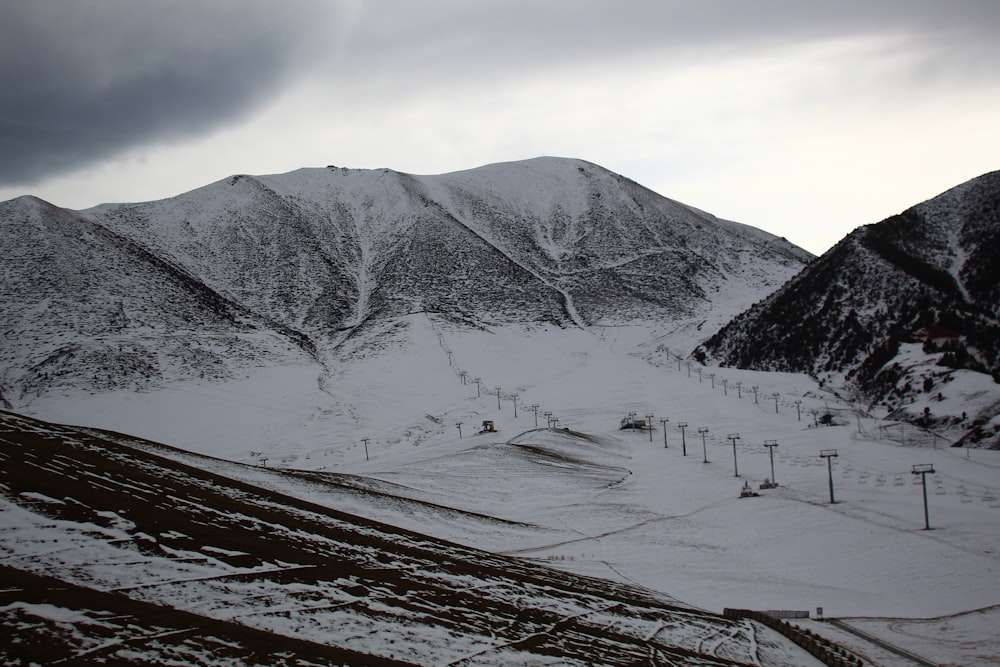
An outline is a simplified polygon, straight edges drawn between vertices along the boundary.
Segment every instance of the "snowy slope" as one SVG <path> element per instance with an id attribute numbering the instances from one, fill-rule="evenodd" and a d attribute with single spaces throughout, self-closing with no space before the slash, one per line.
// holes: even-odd
<path id="1" fill-rule="evenodd" d="M 727 366 L 807 372 L 877 408 L 941 431 L 948 440 L 1000 447 L 1000 305 L 1000 256 L 1000 172 L 993 172 L 972 180 L 882 222 L 858 229 L 760 304 L 735 319 L 707 342 L 699 354 Z M 969 384 L 988 387 L 984 393 L 967 391 Z"/>
<path id="2" fill-rule="evenodd" d="M 43 395 L 69 386 L 99 391 L 117 388 L 161 388 L 176 378 L 244 378 L 253 367 L 313 364 L 324 388 L 346 357 L 375 353 L 392 341 L 392 319 L 414 313 L 434 313 L 473 329 L 518 322 L 571 327 L 641 325 L 635 349 L 656 358 L 670 345 L 689 350 L 732 316 L 777 288 L 811 257 L 806 252 L 761 231 L 724 221 L 660 196 L 598 166 L 580 160 L 541 158 L 437 176 L 418 176 L 386 170 L 306 169 L 274 176 L 236 176 L 169 199 L 146 203 L 105 205 L 81 212 L 68 211 L 32 198 L 13 199 L 0 209 L 5 284 L 1 312 L 9 323 L 0 340 L 0 394 L 8 407 L 22 408 Z"/>
<path id="3" fill-rule="evenodd" d="M 345 362 L 330 394 L 321 392 L 292 372 L 222 385 L 177 384 L 169 393 L 78 396 L 38 405 L 62 421 L 107 426 L 173 443 L 257 466 L 249 481 L 286 494 L 458 543 L 538 561 L 557 568 L 650 588 L 681 601 L 718 612 L 727 607 L 810 610 L 822 605 L 829 617 L 885 617 L 881 628 L 895 627 L 894 617 L 931 619 L 1000 604 L 995 568 L 1000 564 L 1000 460 L 996 452 L 951 450 L 908 424 L 864 417 L 802 375 L 729 370 L 690 368 L 682 361 L 656 367 L 628 353 L 628 330 L 603 329 L 599 336 L 583 330 L 514 326 L 475 331 L 433 316 L 415 315 L 399 320 L 402 345 Z M 986 665 L 995 614 L 948 619 L 970 626 L 961 664 Z M 923 531 L 922 487 L 914 484 L 913 464 L 934 464 L 928 485 L 931 531 Z M 619 431 L 619 420 L 628 412 L 653 416 L 653 433 Z M 774 440 L 777 489 L 759 491 L 758 485 L 771 475 L 767 441 Z M 837 449 L 832 469 L 837 503 L 830 505 L 824 449 Z M 268 476 L 271 468 L 306 470 L 291 481 Z M 535 405 L 540 428 L 547 424 L 547 412 L 572 432 L 535 428 Z M 495 420 L 499 434 L 473 434 L 482 419 Z M 886 641 L 913 649 L 913 639 L 889 633 Z M 835 414 L 835 426 L 815 427 L 816 416 Z M 928 638 L 939 656 L 956 647 Z M 744 481 L 761 496 L 739 499 Z"/>
<path id="4" fill-rule="evenodd" d="M 79 662 L 235 664 L 341 664 L 630 665 L 648 658 L 719 667 L 749 663 L 779 665 L 815 664 L 805 653 L 766 627 L 691 609 L 641 589 L 571 575 L 398 530 L 236 480 L 247 473 L 238 465 L 215 462 L 216 475 L 158 456 L 167 449 L 140 442 L 124 447 L 106 438 L 0 413 L 4 530 L 0 539 L 5 555 L 0 621 L 6 630 L 0 656 L 7 663 L 58 659 Z"/>
<path id="5" fill-rule="evenodd" d="M 119 388 L 150 388 L 175 377 L 224 379 L 261 364 L 281 364 L 309 359 L 308 344 L 283 326 L 260 316 L 217 293 L 178 264 L 107 228 L 34 198 L 24 197 L 0 204 L 0 252 L 3 258 L 2 307 L 4 328 L 0 350 L 0 395 L 7 405 L 23 405 L 41 394 L 79 386 L 102 392 Z"/>
<path id="6" fill-rule="evenodd" d="M 863 627 L 942 663 L 992 664 L 999 648 L 991 644 L 995 613 L 964 614 L 1000 603 L 995 574 L 1000 545 L 996 452 L 944 450 L 944 440 L 836 397 L 803 374 L 709 368 L 685 361 L 687 352 L 735 313 L 762 298 L 802 265 L 803 257 L 778 239 L 666 200 L 585 162 L 542 159 L 438 176 L 318 168 L 269 177 L 235 177 L 173 200 L 96 208 L 81 215 L 63 211 L 71 229 L 102 229 L 197 282 L 197 293 L 216 295 L 260 346 L 226 350 L 230 372 L 215 379 L 170 369 L 137 393 L 131 384 L 98 388 L 85 381 L 97 366 L 87 366 L 52 391 L 11 391 L 24 369 L 5 360 L 4 392 L 20 411 L 56 421 L 121 431 L 249 465 L 237 468 L 179 452 L 161 455 L 209 469 L 217 465 L 261 488 L 460 544 L 634 585 L 700 608 L 825 609 L 832 617 L 881 616 Z M 965 644 L 893 634 L 894 618 L 943 618 L 964 628 Z M 932 531 L 923 531 L 922 494 L 910 467 L 928 462 L 937 469 L 928 479 Z M 744 500 L 737 497 L 745 481 L 755 488 L 772 474 L 764 441 L 776 440 L 775 474 L 781 486 Z M 970 400 L 990 388 L 958 373 L 953 400 Z M 619 421 L 630 412 L 651 417 L 655 431 L 619 431 Z M 830 505 L 824 449 L 838 449 L 833 469 L 838 502 Z M 77 317 L 105 299 L 66 299 L 63 306 Z M 195 297 L 172 297 L 163 319 L 201 302 Z M 62 323 L 41 337 L 46 341 L 86 334 Z M 159 297 L 152 278 L 128 296 L 142 302 Z M 862 642 L 858 653 L 884 665 L 880 650 Z M 485 419 L 496 421 L 499 434 L 474 434 Z M 80 242 L 75 232 L 60 252 L 69 259 Z M 30 304 L 20 290 L 5 294 L 5 303 Z M 835 425 L 817 428 L 814 421 L 827 414 Z M 122 269 L 144 264 L 130 254 Z M 8 275 L 18 275 L 20 264 L 4 264 Z M 186 328 L 176 339 L 198 341 Z"/>
<path id="7" fill-rule="evenodd" d="M 810 257 L 793 246 L 760 231 L 725 222 L 651 192 L 622 177 L 585 162 L 540 158 L 519 163 L 500 165 L 424 179 L 434 201 L 440 202 L 446 211 L 564 293 L 584 322 L 606 324 L 667 319 L 675 321 L 706 314 L 710 310 L 728 310 L 741 304 L 729 304 L 724 288 L 729 282 L 738 282 L 744 300 L 767 293 L 782 268 L 799 267 Z M 756 272 L 751 265 L 760 262 Z"/>

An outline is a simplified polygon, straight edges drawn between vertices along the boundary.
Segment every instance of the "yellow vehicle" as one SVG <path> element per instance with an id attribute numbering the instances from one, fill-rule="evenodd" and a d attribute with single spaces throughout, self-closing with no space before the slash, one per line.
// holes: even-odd
<path id="1" fill-rule="evenodd" d="M 480 433 L 495 433 L 496 429 L 492 420 L 484 420 L 482 423 L 482 428 Z"/>

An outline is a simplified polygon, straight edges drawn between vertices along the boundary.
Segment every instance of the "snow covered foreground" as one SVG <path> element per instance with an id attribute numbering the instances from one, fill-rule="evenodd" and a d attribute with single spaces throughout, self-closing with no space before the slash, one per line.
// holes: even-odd
<path id="1" fill-rule="evenodd" d="M 325 371 L 318 366 L 264 368 L 245 380 L 222 383 L 177 383 L 157 392 L 76 395 L 38 400 L 26 412 L 49 420 L 114 429 L 223 458 L 274 467 L 334 472 L 386 493 L 519 523 L 445 521 L 404 504 L 369 503 L 356 494 L 312 496 L 310 484 L 281 489 L 340 509 L 487 550 L 543 561 L 557 568 L 637 584 L 714 612 L 729 607 L 823 611 L 827 617 L 933 618 L 1000 605 L 1000 452 L 942 449 L 910 427 L 862 417 L 804 376 L 691 367 L 671 357 L 665 343 L 640 346 L 645 330 L 626 327 L 583 330 L 512 326 L 484 332 L 453 328 L 422 314 L 395 320 L 391 340 L 378 355 L 365 355 Z M 969 654 L 948 639 L 920 641 L 920 654 L 943 663 L 995 665 L 1000 647 L 988 645 L 998 615 L 985 613 L 963 619 Z M 915 464 L 932 464 L 927 493 L 931 531 L 924 530 L 923 489 L 910 471 Z M 905 647 L 910 635 L 892 634 L 890 622 L 867 621 L 866 631 Z M 629 413 L 652 418 L 653 431 L 619 431 L 620 419 Z M 757 489 L 772 474 L 765 441 L 774 441 L 775 490 Z M 835 504 L 831 505 L 827 463 L 819 452 L 832 449 Z M 837 426 L 815 427 L 813 411 L 834 414 Z M 560 433 L 563 427 L 590 437 L 586 447 Z M 499 433 L 475 434 L 483 419 L 495 420 Z M 745 481 L 760 495 L 739 498 Z M 548 430 L 546 413 L 559 420 L 556 430 Z M 707 428 L 704 451 L 699 428 Z"/>

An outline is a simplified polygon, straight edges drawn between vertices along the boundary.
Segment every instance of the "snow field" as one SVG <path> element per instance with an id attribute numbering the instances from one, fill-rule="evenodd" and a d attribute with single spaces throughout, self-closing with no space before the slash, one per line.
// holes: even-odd
<path id="1" fill-rule="evenodd" d="M 47 418 L 114 428 L 227 458 L 255 462 L 248 452 L 264 452 L 266 464 L 358 475 L 401 496 L 533 526 L 484 525 L 465 520 L 428 530 L 436 517 L 331 494 L 317 501 L 475 546 L 542 561 L 552 566 L 642 585 L 701 608 L 825 609 L 826 615 L 930 618 L 1000 603 L 1000 489 L 998 452 L 937 449 L 911 435 L 907 447 L 885 436 L 900 428 L 853 414 L 851 406 L 824 392 L 805 376 L 711 368 L 698 371 L 660 356 L 658 367 L 630 354 L 634 332 L 564 330 L 513 326 L 482 332 L 460 330 L 424 316 L 409 317 L 400 344 L 374 356 L 345 361 L 325 378 L 326 393 L 317 389 L 317 368 L 270 369 L 240 383 L 188 385 L 154 394 L 81 398 L 38 406 Z M 932 464 L 937 472 L 927 477 L 931 531 L 924 531 L 923 490 L 910 472 L 914 464 Z M 621 417 L 654 415 L 652 432 L 617 430 Z M 777 440 L 774 463 L 778 489 L 757 489 L 772 474 L 765 440 Z M 543 428 L 547 411 L 571 432 L 535 430 L 534 404 Z M 820 451 L 837 449 L 832 469 L 836 504 L 830 505 L 828 467 Z M 813 411 L 834 413 L 841 426 L 814 427 Z M 495 419 L 499 434 L 474 434 L 481 419 Z M 738 498 L 746 481 L 760 496 Z M 682 455 L 679 423 L 684 421 L 687 456 Z M 703 462 L 701 427 L 709 428 Z M 739 434 L 734 465 L 731 434 Z M 513 417 L 513 393 L 517 393 L 518 415 Z M 361 438 L 369 438 L 367 461 Z M 478 398 L 473 378 L 481 378 Z"/>

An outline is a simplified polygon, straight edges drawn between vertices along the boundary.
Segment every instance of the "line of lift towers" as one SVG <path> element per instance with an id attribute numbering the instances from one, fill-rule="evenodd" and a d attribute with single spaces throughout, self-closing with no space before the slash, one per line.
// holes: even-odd
<path id="1" fill-rule="evenodd" d="M 638 413 L 630 412 L 620 422 L 620 430 L 631 430 L 648 431 L 651 443 L 654 419 L 654 415 L 648 413 L 644 419 L 639 417 Z M 925 524 L 925 530 L 930 530 L 926 475 L 936 473 L 932 464 L 918 464 L 912 466 L 912 474 L 921 476 L 920 484 L 923 488 L 923 501 Z M 769 450 L 771 477 L 759 485 L 761 490 L 777 488 L 774 461 L 774 449 L 780 445 L 776 440 L 767 440 L 762 444 Z M 830 504 L 836 504 L 832 471 L 833 459 L 839 456 L 837 449 L 825 449 L 820 451 L 819 456 L 827 461 L 828 469 Z M 726 437 L 732 444 L 733 453 L 734 477 L 739 477 L 737 449 L 737 441 L 741 440 L 739 433 L 729 433 Z M 703 452 L 703 462 L 708 464 L 706 439 L 709 429 L 701 426 L 697 431 L 702 438 Z M 678 422 L 677 426 L 681 430 L 682 440 L 682 454 L 687 457 L 686 444 L 686 422 Z M 740 491 L 740 497 L 750 497 L 757 496 L 747 480 Z M 664 448 L 668 447 L 666 424 L 670 419 L 659 418 L 663 430 Z"/>
<path id="2" fill-rule="evenodd" d="M 493 420 L 483 420 L 478 434 L 496 433 L 498 430 Z M 547 421 L 547 428 L 554 428 L 558 426 L 559 420 L 553 416 L 551 412 L 542 412 Z M 513 415 L 516 420 L 518 414 L 518 406 L 517 401 L 519 394 L 514 393 L 507 396 L 513 401 Z M 477 385 L 477 399 L 483 395 L 482 380 L 479 376 L 470 380 Z M 538 427 L 538 419 L 540 406 L 536 403 L 527 407 L 534 413 L 535 427 Z M 498 410 L 502 408 L 502 387 L 498 386 L 495 388 Z M 465 422 L 457 421 L 456 425 L 460 439 L 462 436 L 462 427 Z M 467 373 L 463 371 L 458 374 L 462 380 L 463 384 L 467 384 Z"/>
<path id="3" fill-rule="evenodd" d="M 642 419 L 637 412 L 629 412 L 621 420 L 619 430 L 648 431 L 651 443 L 653 438 L 654 414 L 646 414 Z M 925 524 L 925 530 L 930 530 L 927 495 L 926 475 L 936 473 L 932 464 L 913 465 L 912 474 L 921 476 Z M 766 440 L 763 444 L 769 451 L 771 477 L 759 485 L 761 490 L 777 488 L 774 461 L 774 449 L 780 445 L 776 440 Z M 832 472 L 833 460 L 839 456 L 836 449 L 823 449 L 819 456 L 827 461 L 828 471 L 830 504 L 836 504 Z M 734 477 L 739 477 L 737 449 L 737 443 L 742 437 L 737 433 L 729 433 L 725 438 L 732 443 L 733 453 Z M 709 463 L 707 456 L 707 435 L 710 430 L 705 427 L 699 427 L 696 432 L 702 437 L 703 463 Z M 483 420 L 478 434 L 498 433 L 494 420 Z M 677 427 L 681 430 L 683 456 L 687 456 L 686 430 L 689 425 L 685 422 L 678 422 Z M 543 415 L 547 421 L 547 428 L 556 428 L 560 421 L 550 412 L 544 410 Z M 750 497 L 758 495 L 746 480 L 740 493 L 740 497 Z M 666 424 L 671 420 L 660 417 L 663 434 L 664 448 L 668 448 Z M 535 427 L 538 428 L 539 404 L 533 404 L 527 407 L 534 413 Z M 477 386 L 477 398 L 482 396 L 482 378 L 476 377 L 471 379 Z M 517 404 L 518 394 L 508 394 L 513 402 L 513 416 L 517 419 Z M 501 407 L 502 388 L 498 385 L 495 389 L 497 399 L 498 411 Z M 775 402 L 775 411 L 778 412 L 778 392 L 770 396 Z M 467 384 L 467 373 L 463 371 L 459 373 L 463 384 Z M 455 423 L 461 439 L 463 422 L 459 421 Z M 795 401 L 799 419 L 801 419 L 801 401 Z M 368 438 L 362 438 L 368 461 Z M 758 398 L 758 387 L 754 386 L 752 390 L 756 402 Z M 735 388 L 742 394 L 742 383 L 735 383 Z M 722 382 L 724 390 L 728 391 L 728 382 L 723 378 Z M 709 377 L 714 389 L 715 375 L 710 373 Z M 702 372 L 698 369 L 700 381 Z"/>

